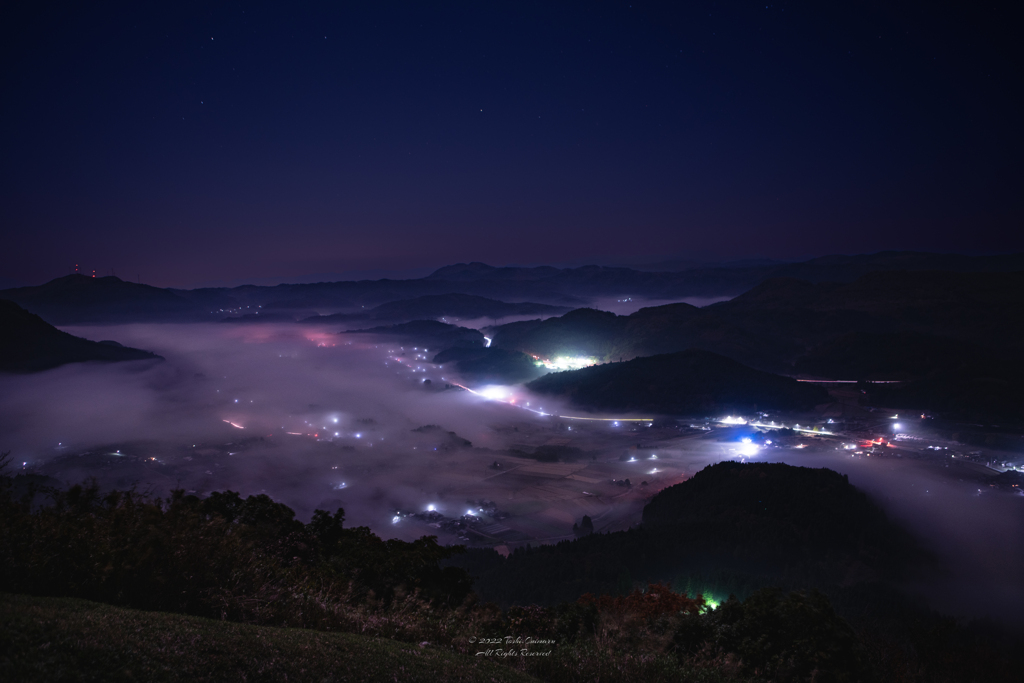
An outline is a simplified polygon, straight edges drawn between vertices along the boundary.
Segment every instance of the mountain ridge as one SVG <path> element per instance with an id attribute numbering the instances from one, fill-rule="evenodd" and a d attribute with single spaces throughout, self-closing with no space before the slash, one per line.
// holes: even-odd
<path id="1" fill-rule="evenodd" d="M 38 286 L 0 290 L 0 298 L 10 299 L 58 324 L 121 322 L 131 319 L 167 321 L 220 319 L 227 315 L 294 311 L 296 317 L 359 311 L 363 307 L 371 307 L 397 300 L 454 293 L 480 296 L 507 302 L 528 301 L 557 306 L 584 307 L 603 297 L 635 296 L 656 300 L 676 300 L 692 297 L 735 297 L 774 277 L 790 277 L 812 282 L 851 282 L 871 272 L 893 271 L 1008 272 L 1024 270 L 1024 254 L 969 256 L 915 252 L 880 252 L 873 254 L 825 256 L 794 263 L 711 264 L 679 271 L 654 271 L 592 265 L 575 268 L 535 267 L 496 267 L 478 262 L 454 264 L 439 269 L 424 278 L 404 280 L 383 279 L 266 286 L 246 285 L 230 288 L 165 289 L 123 281 L 115 277 L 91 278 L 81 275 L 66 276 Z M 80 291 L 88 286 L 95 296 L 61 290 L 70 277 Z"/>

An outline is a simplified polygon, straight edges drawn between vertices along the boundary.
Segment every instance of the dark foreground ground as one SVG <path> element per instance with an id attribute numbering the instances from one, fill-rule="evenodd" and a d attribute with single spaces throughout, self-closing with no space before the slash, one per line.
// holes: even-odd
<path id="1" fill-rule="evenodd" d="M 312 681 L 323 682 L 420 681 L 511 682 L 536 680 L 529 676 L 489 661 L 406 643 L 344 633 L 330 633 L 303 629 L 264 627 L 171 614 L 119 608 L 83 600 L 0 594 L 0 680 L 20 683 L 67 681 Z"/>

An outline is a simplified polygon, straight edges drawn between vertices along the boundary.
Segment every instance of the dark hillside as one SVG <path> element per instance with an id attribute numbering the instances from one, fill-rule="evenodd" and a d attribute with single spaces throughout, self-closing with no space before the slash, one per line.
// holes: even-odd
<path id="1" fill-rule="evenodd" d="M 621 337 L 625 329 L 626 317 L 603 311 L 582 307 L 557 318 L 552 318 L 542 321 L 527 321 L 503 325 L 497 328 L 492 346 L 552 357 L 563 355 L 605 357 Z"/>
<path id="2" fill-rule="evenodd" d="M 0 476 L 0 573 L 5 589 L 34 595 L 0 595 L 0 679 L 24 681 L 75 680 L 501 681 L 526 680 L 522 672 L 555 682 L 831 680 L 1011 681 L 1018 645 L 994 627 L 963 627 L 898 594 L 885 580 L 901 578 L 927 557 L 838 473 L 783 465 L 720 463 L 657 495 L 647 508 L 642 528 L 515 552 L 506 560 L 490 549 L 459 556 L 460 547 L 441 548 L 431 536 L 409 543 L 378 538 L 365 527 L 344 527 L 344 512 L 317 511 L 308 525 L 296 520 L 293 511 L 267 497 L 217 492 L 204 499 L 177 492 L 167 501 L 114 490 L 102 495 L 96 487 L 46 491 L 48 502 L 38 505 L 9 488 L 10 478 Z M 508 605 L 506 613 L 469 595 L 469 576 L 451 565 L 458 563 L 479 577 L 477 592 Z M 500 656 L 506 635 L 512 638 L 511 659 Z M 667 577 L 674 585 L 644 581 L 645 577 Z M 120 605 L 105 605 L 68 597 L 80 596 Z"/>
<path id="3" fill-rule="evenodd" d="M 918 410 L 977 423 L 1005 422 L 1024 423 L 1024 363 L 1016 353 L 1002 349 L 993 349 L 971 342 L 915 332 L 855 332 L 837 338 L 811 350 L 796 363 L 795 372 L 806 377 L 852 380 L 899 380 L 901 384 L 865 384 L 861 387 L 866 393 L 863 402 L 885 408 Z"/>
<path id="4" fill-rule="evenodd" d="M 745 309 L 756 310 L 765 310 L 807 309 L 816 305 L 842 286 L 836 282 L 813 282 L 792 278 L 780 277 L 767 280 L 729 301 L 716 304 L 719 310 Z"/>
<path id="5" fill-rule="evenodd" d="M 772 336 L 764 334 L 762 330 L 744 324 L 742 320 L 734 320 L 685 304 L 671 304 L 663 306 L 642 309 L 625 318 L 624 333 L 609 353 L 610 360 L 678 351 L 686 349 L 700 349 L 721 354 L 757 368 L 779 372 L 787 370 L 786 360 L 798 353 L 801 346 L 797 341 L 784 335 Z"/>
<path id="6" fill-rule="evenodd" d="M 618 360 L 691 349 L 701 349 L 718 352 L 756 367 L 778 371 L 785 369 L 787 360 L 797 356 L 802 348 L 800 343 L 784 335 L 772 336 L 732 318 L 717 314 L 709 308 L 702 309 L 683 303 L 644 308 L 628 316 L 620 316 L 607 312 L 590 309 L 578 309 L 559 318 L 506 324 L 495 328 L 492 346 L 550 358 L 558 356 L 592 356 L 602 360 Z"/>
<path id="7" fill-rule="evenodd" d="M 484 341 L 483 334 L 476 330 L 431 320 L 417 320 L 411 322 L 365 329 L 348 331 L 341 334 L 374 334 L 412 340 L 438 347 L 455 346 L 483 347 Z"/>
<path id="8" fill-rule="evenodd" d="M 530 383 L 529 388 L 535 392 L 565 398 L 582 407 L 600 410 L 646 411 L 659 414 L 706 415 L 724 412 L 763 410 L 806 410 L 828 400 L 827 392 L 819 387 L 800 383 L 795 380 L 750 368 L 723 356 L 706 351 L 690 350 L 546 375 Z"/>
<path id="9" fill-rule="evenodd" d="M 495 327 L 492 346 L 548 357 L 559 355 L 588 355 L 603 360 L 617 360 L 692 349 L 711 350 L 756 368 L 784 374 L 803 372 L 820 375 L 823 370 L 857 363 L 845 353 L 859 354 L 865 340 L 840 341 L 855 334 L 917 335 L 931 338 L 929 355 L 948 353 L 956 344 L 934 340 L 953 340 L 989 351 L 1019 353 L 1024 345 L 1024 317 L 1020 314 L 1015 292 L 1024 291 L 1024 272 L 909 272 L 889 271 L 866 274 L 853 282 L 811 282 L 788 278 L 769 279 L 734 299 L 700 308 L 679 304 L 645 308 L 629 316 L 574 312 L 558 318 Z M 884 372 L 915 376 L 921 363 L 913 353 L 886 353 Z"/>
<path id="10" fill-rule="evenodd" d="M 546 372 L 543 368 L 538 368 L 533 359 L 523 353 L 501 349 L 455 347 L 440 352 L 431 361 L 436 364 L 444 364 L 453 363 L 459 374 L 477 382 L 515 383 L 530 380 Z"/>
<path id="11" fill-rule="evenodd" d="M 738 322 L 745 321 L 762 326 L 765 332 L 821 341 L 848 331 L 910 331 L 969 340 L 991 346 L 1020 346 L 1020 335 L 1024 330 L 1024 316 L 1020 315 L 1017 292 L 1024 291 L 1024 272 L 989 273 L 906 272 L 873 272 L 847 284 L 827 283 L 810 284 L 787 279 L 769 280 L 730 301 L 709 306 L 706 310 Z M 790 317 L 791 313 L 803 313 L 799 318 Z"/>
<path id="12" fill-rule="evenodd" d="M 820 552 L 842 554 L 858 547 L 866 535 L 883 544 L 892 539 L 893 533 L 885 514 L 862 493 L 850 484 L 847 477 L 831 470 L 795 467 L 779 463 L 752 463 L 723 462 L 705 468 L 688 480 L 660 491 L 643 510 L 643 526 L 653 530 L 684 529 L 710 525 L 745 546 L 763 546 L 762 536 L 766 535 L 785 546 L 793 548 L 806 544 Z M 892 545 L 886 555 L 900 555 Z"/>
<path id="13" fill-rule="evenodd" d="M 987 352 L 977 345 L 948 338 L 913 332 L 882 332 L 860 331 L 838 337 L 811 350 L 796 362 L 795 370 L 798 375 L 831 379 L 858 380 L 907 380 L 923 376 L 941 369 L 959 365 L 966 360 L 982 358 Z"/>
<path id="14" fill-rule="evenodd" d="M 643 525 L 653 533 L 712 538 L 705 547 L 714 548 L 721 552 L 732 546 L 769 558 L 774 562 L 790 562 L 793 558 L 816 559 L 852 567 L 851 560 L 888 575 L 917 556 L 912 546 L 901 547 L 910 538 L 887 519 L 885 513 L 849 482 L 847 477 L 831 470 L 796 467 L 779 463 L 740 463 L 727 461 L 706 467 L 688 480 L 659 492 L 643 510 Z"/>
<path id="15" fill-rule="evenodd" d="M 898 577 L 927 560 L 911 537 L 888 520 L 883 512 L 842 475 L 830 470 L 795 467 L 783 464 L 722 462 L 705 468 L 689 480 L 660 492 L 644 509 L 642 527 L 627 531 L 591 535 L 552 546 L 518 549 L 505 560 L 490 551 L 471 551 L 450 561 L 479 577 L 474 587 L 483 598 L 506 604 L 536 602 L 543 605 L 574 599 L 587 592 L 616 594 L 637 581 L 670 580 L 696 574 L 717 574 L 719 584 L 745 577 L 755 585 L 809 585 L 823 587 Z M 718 594 L 722 586 L 708 586 Z"/>
<path id="16" fill-rule="evenodd" d="M 801 262 L 776 265 L 773 276 L 795 278 L 817 282 L 851 282 L 872 272 L 897 271 L 909 272 L 926 271 L 942 271 L 952 273 L 977 272 L 1011 272 L 1024 270 L 1024 257 L 1023 253 L 973 256 L 904 251 L 883 251 L 870 254 L 848 255 L 830 255 L 814 258 Z"/>
<path id="17" fill-rule="evenodd" d="M 1014 358 L 1002 363 L 998 357 L 981 356 L 967 358 L 908 382 L 899 384 L 874 384 L 866 387 L 866 403 L 889 409 L 923 410 L 955 420 L 981 424 L 1024 425 L 1024 365 Z"/>
<path id="18" fill-rule="evenodd" d="M 112 341 L 96 342 L 80 338 L 58 330 L 38 316 L 27 311 L 11 301 L 0 300 L 0 372 L 35 372 L 70 363 L 89 361 L 115 362 L 133 360 L 156 359 L 161 357 L 146 351 L 125 347 Z"/>

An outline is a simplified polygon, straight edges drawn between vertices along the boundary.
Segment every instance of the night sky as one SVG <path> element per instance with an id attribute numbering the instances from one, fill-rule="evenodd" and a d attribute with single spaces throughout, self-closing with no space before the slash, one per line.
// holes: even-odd
<path id="1" fill-rule="evenodd" d="M 328 274 L 406 273 L 460 261 L 517 264 L 645 263 L 669 259 L 720 260 L 910 249 L 980 253 L 1024 250 L 1020 38 L 1009 8 L 858 3 L 643 2 L 581 3 L 483 2 L 467 3 L 162 3 L 102 4 L 97 8 L 8 2 L 0 15 L 3 57 L 0 285 L 41 283 L 74 267 L 164 286 L 276 281 Z"/>

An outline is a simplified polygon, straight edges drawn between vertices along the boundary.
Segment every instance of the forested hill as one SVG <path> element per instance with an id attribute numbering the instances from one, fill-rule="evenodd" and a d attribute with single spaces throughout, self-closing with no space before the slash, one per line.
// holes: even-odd
<path id="1" fill-rule="evenodd" d="M 484 347 L 484 335 L 477 330 L 431 320 L 416 320 L 410 322 L 349 331 L 342 334 L 371 334 L 417 341 L 424 345 L 429 344 L 433 347 Z"/>
<path id="2" fill-rule="evenodd" d="M 805 410 L 828 401 L 827 392 L 818 386 L 800 383 L 793 379 L 749 368 L 738 362 L 708 351 L 689 350 L 545 375 L 528 384 L 529 388 L 535 392 L 564 398 L 581 407 L 600 410 L 645 411 L 658 414 L 704 415 L 720 412 L 744 412 L 760 410 Z"/>
<path id="3" fill-rule="evenodd" d="M 505 604 L 548 604 L 575 599 L 585 593 L 613 593 L 626 589 L 635 581 L 666 580 L 685 586 L 690 577 L 715 575 L 720 585 L 704 585 L 710 592 L 727 595 L 745 582 L 823 587 L 899 577 L 930 561 L 910 536 L 890 521 L 880 509 L 842 475 L 827 469 L 811 469 L 780 464 L 723 462 L 705 468 L 689 480 L 660 492 L 644 509 L 642 527 L 626 531 L 592 535 L 551 546 L 518 549 L 505 560 L 492 551 L 474 550 L 452 561 L 477 577 L 476 589 L 482 598 Z"/>
<path id="4" fill-rule="evenodd" d="M 453 347 L 444 350 L 434 356 L 431 362 L 441 365 L 451 362 L 462 377 L 477 383 L 493 382 L 498 383 L 514 383 L 533 379 L 544 373 L 543 368 L 539 368 L 532 358 L 520 352 L 497 349 L 473 347 Z"/>
<path id="5" fill-rule="evenodd" d="M 691 349 L 714 351 L 754 367 L 780 372 L 790 372 L 803 356 L 824 349 L 842 336 L 861 332 L 914 333 L 922 344 L 943 344 L 946 338 L 1004 352 L 1018 352 L 1024 343 L 1024 318 L 1014 313 L 1018 306 L 1014 294 L 1024 289 L 1024 271 L 1001 273 L 895 272 L 870 273 L 852 282 L 814 282 L 785 278 L 768 280 L 732 300 L 698 308 L 683 303 L 645 308 L 625 317 L 594 310 L 575 310 L 559 318 L 512 323 L 494 328 L 493 346 L 541 356 L 593 356 L 603 360 L 616 360 Z"/>
<path id="6" fill-rule="evenodd" d="M 108 362 L 151 359 L 160 359 L 157 355 L 146 351 L 122 346 L 112 341 L 96 342 L 77 337 L 59 330 L 42 319 L 10 301 L 0 300 L 0 372 L 13 372 L 20 373 L 40 371 L 69 363 L 88 361 L 101 361 Z"/>
<path id="7" fill-rule="evenodd" d="M 877 384 L 865 386 L 864 403 L 923 411 L 958 420 L 1024 423 L 1024 402 L 1017 388 L 1024 380 L 1024 318 L 1017 311 L 1016 292 L 1024 290 L 1024 272 L 893 272 L 870 273 L 852 282 L 815 282 L 786 278 L 768 280 L 732 300 L 700 308 L 681 303 L 645 308 L 627 316 L 583 308 L 557 318 L 512 323 L 491 328 L 492 346 L 542 357 L 583 356 L 609 362 L 689 350 L 711 351 L 760 370 L 807 379 L 859 381 L 900 381 L 901 385 Z"/>
<path id="8" fill-rule="evenodd" d="M 766 554 L 781 552 L 814 555 L 836 559 L 859 554 L 859 547 L 866 542 L 884 551 L 879 557 L 903 558 L 905 554 L 900 549 L 902 534 L 887 519 L 884 513 L 848 481 L 848 477 L 831 470 L 796 467 L 780 463 L 741 463 L 726 461 L 705 468 L 686 481 L 660 491 L 644 508 L 642 520 L 645 527 L 657 532 L 675 532 L 690 535 L 693 529 L 704 529 L 699 534 L 727 540 L 724 544 L 755 548 Z"/>

